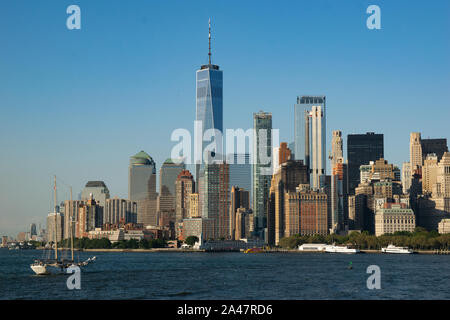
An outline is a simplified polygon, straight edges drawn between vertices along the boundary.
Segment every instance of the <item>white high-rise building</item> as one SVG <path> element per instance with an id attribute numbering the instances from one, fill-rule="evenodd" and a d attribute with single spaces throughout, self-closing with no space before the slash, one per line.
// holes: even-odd
<path id="1" fill-rule="evenodd" d="M 342 132 L 338 130 L 336 130 L 332 132 L 332 141 L 331 162 L 331 170 L 334 168 L 335 164 L 339 163 L 343 163 L 343 145 Z"/>
<path id="2" fill-rule="evenodd" d="M 317 190 L 323 187 L 325 183 L 326 167 L 326 128 L 325 107 L 320 106 L 312 106 L 312 109 L 310 113 L 311 131 L 311 178 L 311 185 L 314 190 Z"/>
<path id="3" fill-rule="evenodd" d="M 412 176 L 411 173 L 412 172 L 410 162 L 404 162 L 402 168 L 402 183 L 403 193 L 406 194 L 408 193 L 411 187 Z"/>

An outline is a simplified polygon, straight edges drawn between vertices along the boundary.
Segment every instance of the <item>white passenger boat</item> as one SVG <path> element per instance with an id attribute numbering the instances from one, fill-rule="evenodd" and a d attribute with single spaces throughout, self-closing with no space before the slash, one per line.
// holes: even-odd
<path id="1" fill-rule="evenodd" d="M 299 251 L 308 252 L 324 252 L 327 245 L 325 244 L 302 244 L 299 248 L 298 247 Z"/>
<path id="2" fill-rule="evenodd" d="M 413 252 L 414 251 L 406 247 L 398 247 L 394 245 L 391 244 L 387 246 L 389 247 L 382 248 L 382 253 L 397 254 L 412 254 Z"/>
<path id="3" fill-rule="evenodd" d="M 359 249 L 349 248 L 346 246 L 337 246 L 333 244 L 334 245 L 327 245 L 325 248 L 325 252 L 330 253 L 337 253 L 354 254 L 359 253 L 360 251 Z"/>

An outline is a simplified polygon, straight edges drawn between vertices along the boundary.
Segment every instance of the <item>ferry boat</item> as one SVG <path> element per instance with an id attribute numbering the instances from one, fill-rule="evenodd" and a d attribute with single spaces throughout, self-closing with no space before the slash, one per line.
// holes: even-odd
<path id="1" fill-rule="evenodd" d="M 302 244 L 298 249 L 299 251 L 308 252 L 324 252 L 327 245 L 325 244 Z"/>
<path id="2" fill-rule="evenodd" d="M 333 244 L 334 245 L 327 245 L 325 248 L 325 252 L 330 253 L 338 253 L 353 254 L 360 253 L 360 250 L 358 249 L 353 248 L 349 248 L 346 246 L 337 246 Z"/>
<path id="3" fill-rule="evenodd" d="M 398 247 L 394 245 L 391 244 L 386 247 L 381 249 L 382 253 L 397 254 L 412 254 L 413 252 L 414 251 L 406 247 Z"/>

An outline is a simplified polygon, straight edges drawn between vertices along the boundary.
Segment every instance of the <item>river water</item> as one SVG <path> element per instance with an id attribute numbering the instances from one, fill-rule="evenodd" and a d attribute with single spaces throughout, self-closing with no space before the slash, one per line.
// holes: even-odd
<path id="1" fill-rule="evenodd" d="M 398 255 L 364 254 L 351 255 L 316 253 L 262 253 L 254 254 L 234 253 L 130 252 L 80 252 L 75 254 L 82 261 L 95 254 L 98 260 L 81 271 L 81 290 L 68 290 L 66 283 L 69 275 L 36 276 L 29 267 L 35 258 L 41 258 L 42 254 L 41 250 L 20 250 L 16 251 L 0 249 L 0 299 L 184 299 L 195 300 L 224 299 L 270 299 L 281 300 L 285 299 L 302 300 L 333 299 L 356 300 L 377 299 L 450 299 L 450 255 Z M 369 290 L 366 283 L 369 276 L 366 269 L 371 265 L 378 265 L 381 271 L 381 290 Z"/>

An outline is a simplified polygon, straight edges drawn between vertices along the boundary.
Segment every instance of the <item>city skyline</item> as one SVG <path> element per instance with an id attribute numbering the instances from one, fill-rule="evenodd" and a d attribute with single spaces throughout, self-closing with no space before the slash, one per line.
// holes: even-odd
<path id="1" fill-rule="evenodd" d="M 109 90 L 111 83 L 93 83 L 94 79 L 70 88 L 71 81 L 58 85 L 45 76 L 40 89 L 44 89 L 41 96 L 26 80 L 23 87 L 13 75 L 12 68 L 17 66 L 19 72 L 16 77 L 27 75 L 31 79 L 38 79 L 42 73 L 30 65 L 18 67 L 21 57 L 15 58 L 11 66 L 4 63 L 9 53 L 0 53 L 0 64 L 12 81 L 0 80 L 4 86 L 0 91 L 5 99 L 0 109 L 2 118 L 10 119 L 1 130 L 2 136 L 0 145 L 8 156 L 1 159 L 2 174 L 5 178 L 1 185 L 2 203 L 0 221 L 0 234 L 14 235 L 23 230 L 31 223 L 43 223 L 52 206 L 51 181 L 52 175 L 56 174 L 64 183 L 59 189 L 58 202 L 68 199 L 68 186 L 72 184 L 76 195 L 87 182 L 92 180 L 105 181 L 113 197 L 126 198 L 127 180 L 127 166 L 130 156 L 141 150 L 148 152 L 155 161 L 158 170 L 166 158 L 170 157 L 170 132 L 177 127 L 192 129 L 195 116 L 195 86 L 193 73 L 207 60 L 206 29 L 209 14 L 203 12 L 201 17 L 190 25 L 194 44 L 189 47 L 189 52 L 185 58 L 191 62 L 184 61 L 175 63 L 178 67 L 182 66 L 180 73 L 169 68 L 169 72 L 177 82 L 165 80 L 155 86 L 160 89 L 168 90 L 182 86 L 180 90 L 166 107 L 180 103 L 182 107 L 174 109 L 180 114 L 173 112 L 166 112 L 154 121 L 154 111 L 160 108 L 158 99 L 153 102 L 152 95 L 160 96 L 152 86 L 156 82 L 143 79 L 142 70 L 136 65 L 132 69 L 140 82 L 137 87 L 130 88 L 134 82 L 132 73 L 116 84 L 120 87 L 119 96 L 112 92 L 110 97 L 104 90 Z M 387 82 L 374 87 L 377 82 L 370 82 L 363 86 L 359 83 L 362 93 L 353 100 L 349 99 L 348 93 L 354 94 L 350 88 L 339 82 L 339 77 L 332 77 L 335 83 L 324 78 L 310 80 L 314 73 L 307 70 L 307 65 L 294 64 L 297 68 L 304 67 L 307 71 L 294 80 L 291 75 L 296 73 L 295 69 L 282 73 L 272 65 L 266 68 L 266 78 L 276 77 L 289 78 L 281 83 L 288 87 L 280 92 L 280 87 L 270 88 L 272 81 L 268 81 L 257 71 L 253 77 L 245 79 L 252 80 L 254 86 L 243 92 L 237 87 L 244 85 L 238 75 L 243 63 L 249 60 L 246 54 L 240 57 L 237 53 L 242 51 L 237 47 L 233 50 L 224 46 L 231 41 L 226 37 L 240 36 L 236 30 L 226 31 L 230 26 L 224 17 L 231 12 L 212 14 L 215 47 L 213 54 L 226 72 L 224 96 L 228 93 L 228 100 L 224 100 L 224 128 L 252 128 L 252 114 L 262 109 L 273 114 L 273 128 L 283 128 L 280 132 L 280 141 L 291 143 L 294 139 L 293 121 L 294 103 L 297 96 L 305 94 L 322 93 L 327 96 L 328 103 L 327 114 L 327 140 L 331 141 L 331 130 L 339 130 L 343 132 L 345 151 L 347 134 L 373 131 L 385 134 L 385 158 L 400 167 L 403 162 L 409 159 L 409 136 L 411 132 L 420 131 L 424 138 L 450 138 L 445 131 L 445 119 L 449 112 L 448 108 L 436 106 L 436 113 L 420 113 L 420 105 L 428 111 L 427 103 L 432 103 L 430 96 L 439 101 L 448 101 L 448 93 L 444 90 L 448 77 L 449 63 L 445 58 L 438 59 L 440 71 L 432 76 L 441 76 L 440 81 L 435 81 L 433 91 L 427 83 L 431 76 L 425 70 L 421 73 L 422 79 L 416 86 L 423 85 L 424 91 L 431 94 L 421 95 L 416 88 L 403 84 L 402 90 L 394 90 L 388 86 L 387 72 L 401 69 L 404 73 L 403 82 L 411 84 L 406 64 L 394 67 L 392 64 L 401 56 L 392 56 L 391 63 L 384 63 L 382 71 L 376 72 L 363 63 L 371 61 L 362 59 L 355 62 L 336 63 L 335 67 L 361 68 L 382 82 Z M 381 34 L 393 40 L 389 32 L 398 32 L 390 17 L 394 13 L 387 10 L 394 9 L 395 13 L 405 18 L 399 4 L 391 5 L 381 4 L 383 12 L 388 11 L 383 21 L 383 29 L 377 34 L 365 29 L 364 4 L 355 9 L 351 6 L 349 11 L 357 16 L 350 21 L 356 33 L 360 33 L 377 44 L 383 43 Z M 88 36 L 89 24 L 87 21 L 78 37 L 71 34 L 53 34 L 53 40 L 61 36 L 76 47 L 77 43 L 85 46 L 91 44 L 91 39 L 81 39 L 85 31 Z M 106 124 L 116 127 L 122 122 L 117 118 L 139 117 L 134 113 L 141 111 L 142 115 L 120 135 L 110 128 Z M 77 79 L 85 82 L 89 69 L 78 71 L 67 65 L 67 73 L 54 74 L 56 80 L 77 75 Z M 252 43 L 268 54 L 275 54 L 261 38 L 255 38 Z M 150 94 L 140 101 L 124 101 L 134 93 L 140 94 L 148 90 Z M 89 9 L 98 10 L 98 4 L 94 5 L 81 2 L 80 5 L 88 20 Z M 362 79 L 369 80 L 364 75 L 354 70 L 359 76 L 358 81 L 354 79 L 345 79 L 344 83 L 356 85 Z M 321 61 L 328 66 L 332 65 L 326 55 L 312 60 L 319 67 Z M 443 22 L 438 19 L 428 25 L 428 32 L 440 31 L 436 27 Z M 156 68 L 155 80 L 161 70 L 154 63 L 149 63 L 144 70 L 152 70 Z M 443 51 L 434 55 L 445 55 L 449 50 L 448 44 L 437 43 L 434 47 L 442 46 Z M 387 112 L 394 106 L 398 106 L 400 110 L 391 114 L 393 118 L 386 121 Z M 373 88 L 378 88 L 382 97 L 386 95 L 393 100 L 377 99 Z M 104 109 L 112 100 L 123 95 L 112 109 Z M 35 55 L 35 59 L 42 59 L 45 41 Z M 109 73 L 104 69 L 99 75 L 97 81 L 102 82 Z M 273 26 L 277 34 L 283 32 L 286 25 Z M 256 71 L 261 57 L 256 57 L 251 68 Z M 18 35 L 28 35 L 29 30 L 17 28 Z M 98 130 L 82 130 L 96 123 L 99 124 Z M 7 4 L 15 12 L 20 11 L 20 5 Z M 54 50 L 56 55 L 67 48 L 65 44 Z M 24 125 L 37 131 L 32 135 L 30 130 L 19 131 Z M 174 56 L 164 56 L 162 50 L 159 54 L 168 61 L 175 60 Z M 10 46 L 25 46 L 17 42 L 13 42 L 9 33 Z M 332 8 L 321 8 L 322 12 L 330 16 Z M 409 90 L 415 93 L 413 100 L 419 101 L 408 101 Z M 35 102 L 42 112 L 36 119 Z M 48 25 L 40 25 L 36 32 L 43 32 Z M 95 92 L 84 87 L 92 84 L 99 92 Z M 293 43 L 283 37 L 287 44 L 275 43 L 281 47 Z M 25 97 L 19 95 L 19 88 L 25 88 Z M 289 59 L 302 58 L 285 52 Z M 144 111 L 145 104 L 151 105 L 149 114 Z M 112 62 L 108 61 L 98 68 L 107 68 Z M 388 59 L 387 51 L 380 50 L 384 59 Z M 23 149 L 33 153 L 23 158 Z M 18 197 L 22 200 L 24 196 L 32 204 L 22 203 Z M 374 65 L 384 61 L 376 57 L 373 61 Z M 52 63 L 48 62 L 48 66 L 56 67 L 61 61 Z M 96 36 L 101 35 L 105 30 L 94 30 Z M 417 113 L 414 117 L 409 110 L 410 105 Z M 90 63 L 96 61 L 101 57 L 95 54 Z M 318 14 L 318 9 L 309 7 L 313 14 Z M 425 69 L 427 65 L 420 59 L 420 66 Z M 349 120 L 338 112 L 350 114 Z M 334 19 L 329 22 L 329 27 L 338 22 Z M 320 35 L 324 30 L 320 29 L 313 32 Z M 154 30 L 152 34 L 155 38 L 160 38 Z M 74 62 L 80 68 L 82 60 Z M 57 105 L 64 105 L 66 109 L 58 109 Z M 369 114 L 371 121 L 363 123 Z M 343 89 L 343 93 L 337 94 L 337 89 Z M 424 15 L 432 13 L 426 8 Z M 374 96 L 363 97 L 370 92 Z M 363 98 L 368 99 L 362 107 Z M 12 109 L 24 110 L 26 114 Z M 424 21 L 415 22 L 423 26 Z M 344 28 L 349 28 L 350 24 L 344 24 Z M 77 61 L 76 53 L 71 57 Z M 234 57 L 234 61 L 229 59 L 227 55 Z M 243 114 L 236 117 L 236 111 Z M 267 9 L 267 3 L 263 3 L 263 7 Z M 254 28 L 248 32 L 258 32 Z M 360 112 L 355 112 L 356 108 L 361 108 Z M 426 124 L 431 119 L 434 124 Z M 251 19 L 259 21 L 254 15 Z M 53 130 L 60 134 L 56 137 Z M 440 117 L 434 116 L 440 111 Z M 61 27 L 61 32 L 68 32 Z M 55 9 L 51 8 L 49 16 Z M 354 22 L 360 20 L 359 26 Z M 84 62 L 89 58 L 83 56 Z M 145 53 L 155 53 L 151 50 Z M 342 57 L 342 52 L 336 54 Z M 139 48 L 137 41 L 134 45 Z M 245 106 L 248 101 L 253 102 Z M 86 150 L 85 154 L 79 150 Z M 139 28 L 139 32 L 145 32 Z"/>

